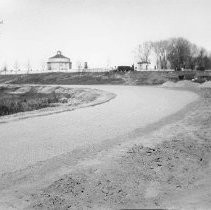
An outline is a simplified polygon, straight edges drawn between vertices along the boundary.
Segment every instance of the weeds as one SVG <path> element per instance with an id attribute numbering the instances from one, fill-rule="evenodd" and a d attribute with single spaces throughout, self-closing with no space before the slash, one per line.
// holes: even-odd
<path id="1" fill-rule="evenodd" d="M 6 95 L 6 94 L 1 95 L 0 102 L 0 116 L 12 114 L 20 112 L 30 111 L 39 109 L 44 108 L 50 106 L 54 103 L 58 103 L 59 101 L 59 97 L 54 93 L 48 94 L 28 93 L 26 94 L 21 94 L 17 95 L 9 94 Z"/>

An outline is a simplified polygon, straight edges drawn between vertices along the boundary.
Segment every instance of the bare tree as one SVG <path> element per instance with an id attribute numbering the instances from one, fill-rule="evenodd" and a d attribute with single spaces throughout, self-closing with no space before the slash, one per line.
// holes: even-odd
<path id="1" fill-rule="evenodd" d="M 190 47 L 190 51 L 189 64 L 189 68 L 193 70 L 196 68 L 197 62 L 197 58 L 199 54 L 199 50 L 198 46 L 192 43 L 191 43 Z"/>
<path id="2" fill-rule="evenodd" d="M 150 62 L 150 57 L 152 49 L 157 58 L 157 67 L 163 69 L 171 68 L 176 70 L 187 69 L 196 69 L 203 70 L 211 68 L 211 56 L 204 48 L 200 48 L 185 38 L 180 37 L 178 38 L 171 38 L 171 39 L 154 42 L 145 42 L 137 47 L 135 54 L 136 61 L 142 64 Z"/>
<path id="3" fill-rule="evenodd" d="M 168 44 L 166 40 L 162 40 L 164 41 L 153 42 L 152 45 L 152 47 L 156 55 L 157 59 L 157 64 L 156 62 L 157 68 L 163 69 L 167 69 L 167 58 L 166 56 L 167 52 L 167 48 Z"/>
<path id="4" fill-rule="evenodd" d="M 109 57 L 108 57 L 106 61 L 106 68 L 107 70 L 111 68 L 111 61 Z"/>
<path id="5" fill-rule="evenodd" d="M 28 60 L 27 65 L 27 74 L 29 74 L 31 70 L 31 67 L 30 60 Z"/>
<path id="6" fill-rule="evenodd" d="M 77 68 L 80 73 L 83 69 L 83 62 L 80 60 L 78 60 L 77 63 Z"/>
<path id="7" fill-rule="evenodd" d="M 137 48 L 135 53 L 137 54 L 135 55 L 138 62 L 144 62 L 149 63 L 150 61 L 149 57 L 150 57 L 151 52 L 152 48 L 152 42 L 146 41 L 148 42 L 145 42 L 142 44 L 137 47 L 139 48 Z"/>
<path id="8" fill-rule="evenodd" d="M 191 43 L 187 40 L 183 38 L 173 38 L 169 40 L 168 44 L 168 48 L 167 57 L 171 64 L 171 67 L 176 70 L 179 70 L 183 68 L 187 68 L 189 65 L 189 59 L 191 56 Z"/>
<path id="9" fill-rule="evenodd" d="M 198 55 L 195 60 L 196 62 L 196 68 L 199 70 L 204 70 L 206 67 L 207 69 L 208 55 L 207 51 L 203 48 L 202 47 L 198 49 Z"/>
<path id="10" fill-rule="evenodd" d="M 15 60 L 14 67 L 15 74 L 17 74 L 19 66 L 18 62 L 16 61 Z"/>
<path id="11" fill-rule="evenodd" d="M 46 63 L 47 62 L 43 61 L 41 63 L 41 71 L 43 71 L 44 72 L 46 68 Z"/>
<path id="12" fill-rule="evenodd" d="M 5 73 L 5 76 L 8 71 L 6 63 L 3 68 L 3 72 Z"/>

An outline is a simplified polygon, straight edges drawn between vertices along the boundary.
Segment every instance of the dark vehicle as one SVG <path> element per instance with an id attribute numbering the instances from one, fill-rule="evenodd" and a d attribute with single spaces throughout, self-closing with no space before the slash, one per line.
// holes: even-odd
<path id="1" fill-rule="evenodd" d="M 123 72 L 134 71 L 134 66 L 118 66 L 116 70 L 117 71 Z"/>
<path id="2" fill-rule="evenodd" d="M 175 69 L 175 71 L 181 71 L 183 69 L 181 68 L 176 66 Z"/>
<path id="3" fill-rule="evenodd" d="M 205 71 L 205 67 L 201 66 L 198 66 L 197 68 L 196 66 L 196 70 L 201 71 Z"/>

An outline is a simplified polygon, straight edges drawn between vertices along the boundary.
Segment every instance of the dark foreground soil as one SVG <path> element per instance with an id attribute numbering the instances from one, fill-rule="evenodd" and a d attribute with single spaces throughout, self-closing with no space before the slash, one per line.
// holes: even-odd
<path id="1" fill-rule="evenodd" d="M 40 209 L 108 209 L 141 208 L 157 208 L 180 209 L 211 209 L 211 123 L 211 88 L 198 91 L 201 96 L 201 100 L 193 106 L 191 110 L 187 111 L 185 115 L 175 122 L 165 125 L 151 133 L 139 138 L 124 151 L 118 155 L 114 154 L 109 156 L 105 153 L 96 160 L 91 159 L 88 163 L 78 167 L 47 186 L 43 189 L 31 195 L 30 199 L 32 204 L 27 208 Z M 146 142 L 146 138 L 152 144 L 146 145 L 139 142 Z M 119 150 L 122 149 L 120 144 Z"/>

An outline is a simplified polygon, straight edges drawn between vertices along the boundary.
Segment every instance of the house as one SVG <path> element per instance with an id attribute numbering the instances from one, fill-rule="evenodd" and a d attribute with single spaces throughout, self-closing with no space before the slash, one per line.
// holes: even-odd
<path id="1" fill-rule="evenodd" d="M 151 52 L 148 57 L 140 57 L 136 58 L 135 66 L 134 66 L 135 71 L 148 71 L 157 69 L 156 57 L 154 53 L 152 52 Z"/>
<path id="2" fill-rule="evenodd" d="M 147 60 L 141 59 L 136 62 L 135 66 L 135 70 L 138 71 L 158 71 L 164 69 L 170 68 L 170 64 L 166 57 L 166 55 L 156 55 L 156 53 L 152 50 Z"/>
<path id="3" fill-rule="evenodd" d="M 57 54 L 54 56 L 49 58 L 47 64 L 48 71 L 49 70 L 59 70 L 57 71 L 64 70 L 68 70 L 72 68 L 72 64 L 70 60 L 70 58 L 68 58 L 62 55 L 61 51 L 57 51 Z"/>
<path id="4" fill-rule="evenodd" d="M 137 64 L 135 68 L 135 70 L 140 71 L 148 70 L 151 64 L 150 62 L 144 61 L 139 61 L 141 62 L 137 62 Z"/>

